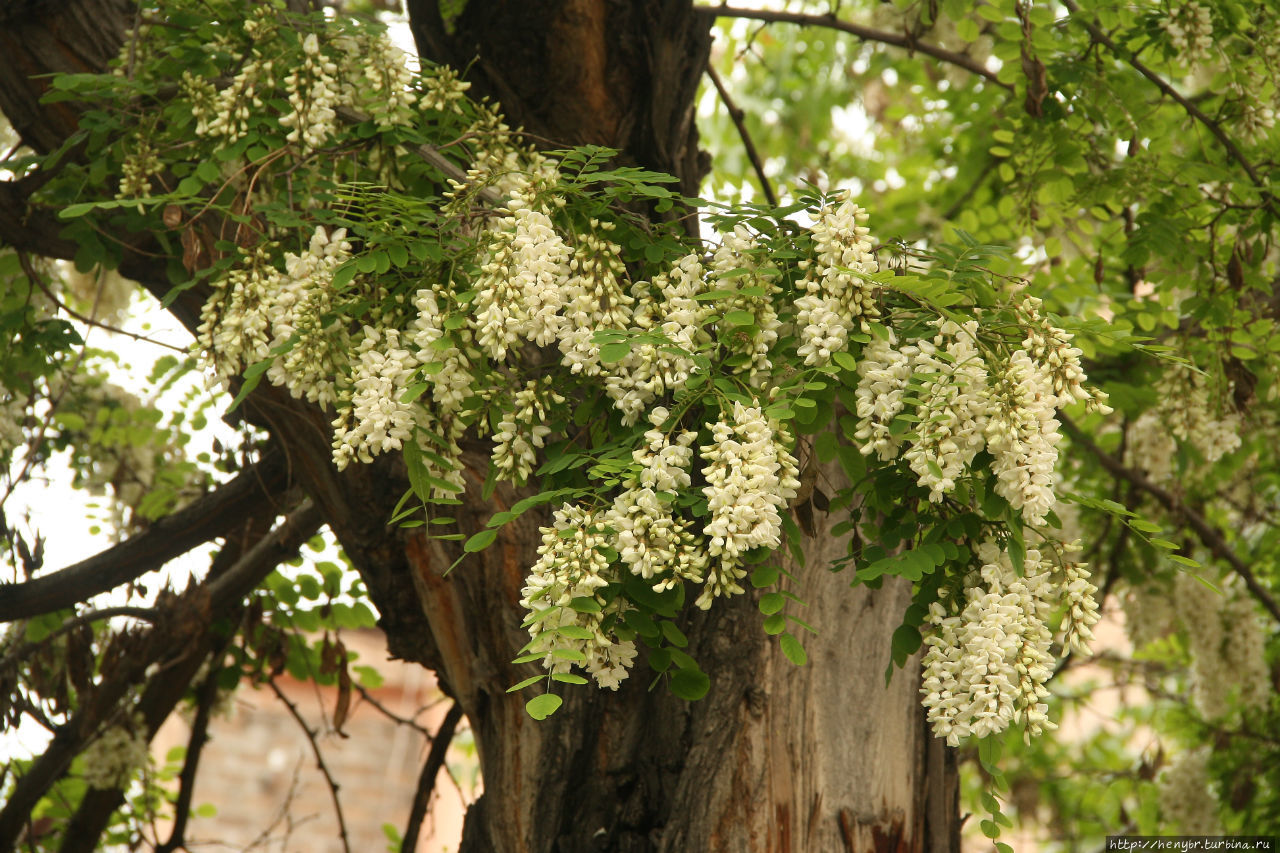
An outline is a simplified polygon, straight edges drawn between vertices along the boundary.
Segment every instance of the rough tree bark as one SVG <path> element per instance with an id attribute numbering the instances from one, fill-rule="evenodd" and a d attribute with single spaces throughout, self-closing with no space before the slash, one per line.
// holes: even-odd
<path id="1" fill-rule="evenodd" d="M 525 639 L 517 603 L 525 569 L 534 561 L 539 519 L 532 512 L 502 531 L 496 544 L 444 576 L 457 555 L 455 546 L 387 527 L 388 511 L 407 486 L 402 467 L 388 458 L 338 474 L 329 461 L 328 420 L 322 412 L 262 386 L 246 401 L 245 416 L 266 427 L 288 456 L 291 472 L 317 505 L 367 583 L 393 654 L 431 666 L 466 712 L 479 743 L 485 793 L 467 814 L 462 850 L 504 853 L 566 851 L 944 851 L 958 849 L 958 788 L 953 756 L 929 735 L 919 707 L 917 661 L 884 685 L 890 638 L 910 593 L 905 586 L 849 590 L 846 578 L 825 569 L 845 544 L 822 532 L 808 543 L 801 595 L 811 603 L 802 616 L 822 632 L 806 641 L 811 662 L 794 668 L 763 632 L 750 594 L 687 616 L 690 651 L 713 678 L 707 698 L 692 705 L 650 686 L 643 659 L 618 693 L 585 688 L 566 691 L 566 705 L 548 721 L 534 723 L 506 687 L 536 670 L 509 664 Z M 706 19 L 695 17 L 688 0 L 471 0 L 447 26 L 435 1 L 409 0 L 415 38 L 424 57 L 470 68 L 476 91 L 500 100 L 513 126 L 522 126 L 550 146 L 589 142 L 619 148 L 625 160 L 677 175 L 682 191 L 694 195 L 708 164 L 698 149 L 692 104 L 710 45 Z M 0 107 L 34 148 L 49 151 L 71 131 L 70 116 L 37 105 L 42 73 L 91 70 L 112 54 L 134 11 L 125 0 L 45 0 L 14 5 L 0 14 Z M 476 446 L 465 455 L 472 487 L 457 514 L 462 527 L 475 527 L 520 496 L 507 489 L 486 503 L 478 495 L 488 452 Z M 20 215 L 0 213 L 0 241 L 47 251 L 62 249 L 47 215 Z M 155 293 L 169 288 L 163 269 L 140 254 L 126 258 L 127 271 Z M 177 314 L 190 325 L 196 303 L 178 301 Z M 125 236 L 141 247 L 147 235 Z M 0 202 L 19 195 L 9 186 Z"/>

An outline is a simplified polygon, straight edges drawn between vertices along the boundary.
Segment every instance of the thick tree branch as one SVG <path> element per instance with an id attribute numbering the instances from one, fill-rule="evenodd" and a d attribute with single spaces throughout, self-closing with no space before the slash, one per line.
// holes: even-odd
<path id="1" fill-rule="evenodd" d="M 1280 606 L 1260 582 L 1246 563 L 1238 556 L 1227 542 L 1223 534 L 1202 515 L 1166 490 L 1153 483 L 1141 472 L 1131 469 L 1102 449 L 1080 430 L 1069 417 L 1060 413 L 1059 417 L 1064 431 L 1074 443 L 1093 454 L 1107 471 L 1151 496 L 1174 516 L 1179 517 L 1191 528 L 1209 551 L 1229 565 L 1241 578 L 1250 592 L 1278 623 L 1280 623 Z"/>
<path id="2" fill-rule="evenodd" d="M 833 15 L 819 15 L 785 11 L 750 9 L 721 5 L 717 6 L 695 6 L 695 11 L 716 17 L 727 17 L 796 24 L 802 26 L 815 26 L 837 30 L 854 36 L 864 41 L 881 43 L 920 53 L 964 69 L 1011 92 L 1015 92 L 1015 87 L 999 79 L 996 73 L 990 70 L 969 56 L 925 42 L 918 41 L 904 34 L 879 30 L 843 20 Z"/>
<path id="3" fill-rule="evenodd" d="M 755 145 L 744 123 L 744 113 L 735 103 L 713 65 L 708 64 L 707 71 L 739 134 L 748 157 L 756 173 L 764 195 L 770 205 L 776 207 L 778 203 L 771 185 L 765 173 L 763 165 Z"/>
<path id="4" fill-rule="evenodd" d="M 1100 28 L 1081 14 L 1081 9 L 1074 0 L 1061 0 L 1072 15 L 1072 20 L 1078 21 L 1089 33 L 1093 41 L 1106 47 L 1118 58 L 1125 62 L 1149 80 L 1166 96 L 1178 103 L 1192 118 L 1200 123 L 1219 141 L 1230 157 L 1238 163 L 1248 175 L 1252 183 L 1262 191 L 1264 201 L 1273 212 L 1280 213 L 1270 192 L 1254 166 L 1235 143 L 1225 132 L 1219 123 L 1205 114 L 1198 106 L 1143 63 L 1132 53 L 1121 48 Z"/>
<path id="5" fill-rule="evenodd" d="M 233 479 L 181 510 L 156 522 L 146 530 L 111 548 L 70 567 L 17 584 L 0 584 L 0 622 L 12 621 L 62 609 L 133 580 L 198 546 L 224 534 L 251 517 L 275 511 L 278 496 L 287 485 L 288 478 L 282 453 L 269 451 L 262 460 Z"/>
<path id="6" fill-rule="evenodd" d="M 321 525 L 320 512 L 307 500 L 282 523 L 236 559 L 234 545 L 220 553 L 211 572 L 217 578 L 189 592 L 162 610 L 163 617 L 149 633 L 135 638 L 140 646 L 122 655 L 121 670 L 105 674 L 98 689 L 54 735 L 47 749 L 29 766 L 10 793 L 9 801 L 0 810 L 0 850 L 12 849 L 30 813 L 43 795 L 65 774 L 73 758 L 80 753 L 132 687 L 141 680 L 150 664 L 172 658 L 185 668 L 192 648 L 207 649 L 209 623 L 233 607 L 280 563 L 295 553 Z M 154 676 L 138 707 L 143 713 L 153 734 L 187 686 L 194 667 L 182 678 L 180 673 L 161 672 Z M 90 794 L 94 798 L 78 810 L 72 822 L 87 836 L 91 849 L 118 799 Z M 224 570 L 218 564 L 220 559 L 230 563 Z"/>
<path id="7" fill-rule="evenodd" d="M 400 849 L 404 853 L 413 853 L 416 849 L 422 822 L 425 817 L 437 775 L 444 764 L 447 751 L 453 738 L 456 727 L 462 716 L 462 708 L 456 701 L 448 710 L 433 740 L 421 773 Z"/>

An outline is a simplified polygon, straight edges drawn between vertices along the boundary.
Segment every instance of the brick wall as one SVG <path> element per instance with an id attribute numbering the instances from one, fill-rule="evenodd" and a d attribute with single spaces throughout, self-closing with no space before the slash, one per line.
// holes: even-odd
<path id="1" fill-rule="evenodd" d="M 292 716 L 269 688 L 242 687 L 233 697 L 229 714 L 212 721 L 209 739 L 201 758 L 193 805 L 212 804 L 217 816 L 193 818 L 186 834 L 191 848 L 257 850 L 272 853 L 339 853 L 342 849 L 329 788 L 317 768 L 311 745 Z M 428 745 L 422 733 L 393 721 L 355 694 L 342 738 L 331 730 L 336 691 L 280 676 L 276 681 L 315 731 L 325 761 L 337 783 L 353 853 L 379 853 L 390 848 L 381 825 L 389 823 L 403 833 Z M 369 694 L 395 715 L 412 719 L 434 734 L 450 703 L 436 689 L 433 674 L 417 665 L 387 662 L 382 634 L 371 631 L 343 634 L 348 648 L 358 652 L 360 663 L 371 663 L 381 671 L 386 682 Z M 458 779 L 457 787 L 443 771 L 437 778 L 432 806 L 422 830 L 417 853 L 457 850 L 465 804 L 479 794 L 465 718 L 447 760 Z M 186 744 L 190 728 L 177 714 L 165 724 L 152 746 L 161 764 L 171 746 Z"/>

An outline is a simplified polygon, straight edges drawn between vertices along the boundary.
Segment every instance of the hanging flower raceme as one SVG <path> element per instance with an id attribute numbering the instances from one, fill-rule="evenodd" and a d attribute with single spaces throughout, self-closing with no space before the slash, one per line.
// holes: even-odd
<path id="1" fill-rule="evenodd" d="M 798 353 L 807 365 L 823 365 L 830 361 L 832 354 L 847 349 L 848 333 L 856 327 L 868 332 L 870 321 L 880 317 L 876 289 L 867 277 L 877 269 L 868 228 L 863 223 L 868 219 L 868 213 L 852 201 L 847 192 L 834 197 L 831 205 L 820 211 L 811 227 L 816 253 L 803 284 L 805 294 L 795 301 L 796 313 L 795 323 L 800 339 Z"/>
<path id="2" fill-rule="evenodd" d="M 712 443 L 701 448 L 700 453 L 706 464 L 702 472 L 708 484 L 703 490 L 711 517 L 704 530 L 708 540 L 708 553 L 713 559 L 705 588 L 696 604 L 703 609 L 709 608 L 714 598 L 743 592 L 737 582 L 747 574 L 741 563 L 747 552 L 757 547 L 776 548 L 780 543 L 782 513 L 799 488 L 798 467 L 795 459 L 779 441 L 775 424 L 770 423 L 758 407 L 734 402 L 732 420 L 722 419 L 712 427 Z"/>
<path id="3" fill-rule="evenodd" d="M 494 228 L 486 259 L 482 262 L 482 276 L 476 285 L 475 315 L 472 321 L 477 343 L 490 358 L 499 361 L 505 359 L 508 349 L 525 339 L 544 346 L 555 341 L 564 320 L 560 312 L 566 300 L 564 286 L 568 277 L 571 251 L 557 232 L 547 213 L 516 192 L 507 203 L 507 216 Z"/>
<path id="4" fill-rule="evenodd" d="M 987 447 L 993 457 L 993 469 L 997 476 L 996 492 L 1018 510 L 1029 525 L 1041 525 L 1056 503 L 1055 492 L 1058 433 L 1055 405 L 1057 398 L 1052 389 L 1051 380 L 1031 360 L 1025 351 L 1015 352 L 999 373 L 994 386 L 986 430 Z"/>
<path id="5" fill-rule="evenodd" d="M 636 654 L 634 643 L 606 634 L 602 627 L 607 614 L 618 610 L 620 602 L 612 603 L 599 597 L 600 590 L 616 580 L 616 575 L 603 551 L 610 539 L 602 520 L 596 513 L 566 504 L 555 511 L 552 526 L 541 528 L 542 542 L 538 550 L 539 558 L 532 568 L 522 593 L 521 604 L 530 614 L 526 621 L 532 640 L 527 650 L 533 654 L 546 654 L 543 664 L 550 672 L 568 672 L 572 658 L 602 686 L 617 690 Z M 575 602 L 594 601 L 594 608 L 575 607 Z"/>

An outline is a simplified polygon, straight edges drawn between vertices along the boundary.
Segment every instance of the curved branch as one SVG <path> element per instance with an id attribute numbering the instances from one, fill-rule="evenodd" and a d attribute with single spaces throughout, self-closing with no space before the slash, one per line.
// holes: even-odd
<path id="1" fill-rule="evenodd" d="M 1246 563 L 1236 554 L 1220 531 L 1202 515 L 1163 488 L 1151 482 L 1145 475 L 1128 467 L 1102 449 L 1080 430 L 1078 426 L 1062 412 L 1058 414 L 1063 430 L 1073 442 L 1092 453 L 1107 471 L 1150 495 L 1170 513 L 1183 519 L 1210 552 L 1228 564 L 1241 578 L 1250 592 L 1278 623 L 1280 623 L 1280 606 L 1260 582 Z"/>
<path id="2" fill-rule="evenodd" d="M 274 498 L 286 487 L 288 479 L 282 454 L 270 450 L 262 460 L 233 479 L 175 513 L 159 520 L 146 530 L 113 547 L 70 567 L 17 584 L 0 584 L 0 623 L 25 618 L 65 608 L 160 568 L 168 561 L 225 533 L 248 518 L 274 511 Z"/>
<path id="3" fill-rule="evenodd" d="M 739 134 L 748 157 L 756 173 L 764 195 L 769 205 L 776 207 L 778 202 L 771 185 L 765 173 L 763 165 L 753 141 L 744 123 L 744 113 L 732 99 L 723 82 L 713 65 L 709 63 L 706 70 Z"/>
<path id="4" fill-rule="evenodd" d="M 716 6 L 694 6 L 695 11 L 716 17 L 727 17 L 796 24 L 802 26 L 814 26 L 837 30 L 854 36 L 864 41 L 881 43 L 920 53 L 964 69 L 1010 92 L 1016 91 L 1014 86 L 999 79 L 996 73 L 987 68 L 969 56 L 928 43 L 918 41 L 904 34 L 885 31 L 842 20 L 833 15 L 821 15 L 782 11 L 740 8 L 723 5 Z"/>
<path id="5" fill-rule="evenodd" d="M 400 849 L 406 853 L 411 853 L 416 850 L 421 825 L 426 813 L 437 775 L 444 764 L 448 748 L 453 738 L 456 727 L 462 716 L 462 706 L 456 702 L 449 709 L 434 738 L 419 779 L 412 807 Z"/>
<path id="6" fill-rule="evenodd" d="M 1153 83 L 1163 94 L 1176 102 L 1194 119 L 1206 127 L 1228 153 L 1245 171 L 1254 185 L 1262 190 L 1265 203 L 1276 213 L 1275 200 L 1252 164 L 1235 143 L 1225 132 L 1219 123 L 1208 116 L 1191 101 L 1143 63 L 1133 54 L 1121 48 L 1098 26 L 1082 16 L 1080 6 L 1073 0 L 1062 0 L 1063 4 L 1072 14 L 1072 19 L 1078 21 L 1089 33 L 1094 42 L 1102 45 Z"/>
<path id="7" fill-rule="evenodd" d="M 217 562 L 234 554 L 234 545 L 215 558 L 216 579 L 184 594 L 163 610 L 163 617 L 142 641 L 141 648 L 122 659 L 123 670 L 104 677 L 95 695 L 65 723 L 59 726 L 45 752 L 34 761 L 9 793 L 9 799 L 0 810 L 0 850 L 12 849 L 31 812 L 45 792 L 65 774 L 75 756 L 153 662 L 172 657 L 191 665 L 184 678 L 164 671 L 153 677 L 138 707 L 145 715 L 150 733 L 154 732 L 185 690 L 200 661 L 190 662 L 193 649 L 202 657 L 207 653 L 210 623 L 264 579 L 280 563 L 294 554 L 321 525 L 320 513 L 309 499 L 223 571 L 218 570 Z M 101 824 L 116 806 L 116 790 L 82 803 L 72 821 L 83 830 L 75 841 L 68 837 L 71 850 L 80 841 L 87 841 L 90 850 L 101 832 Z"/>

